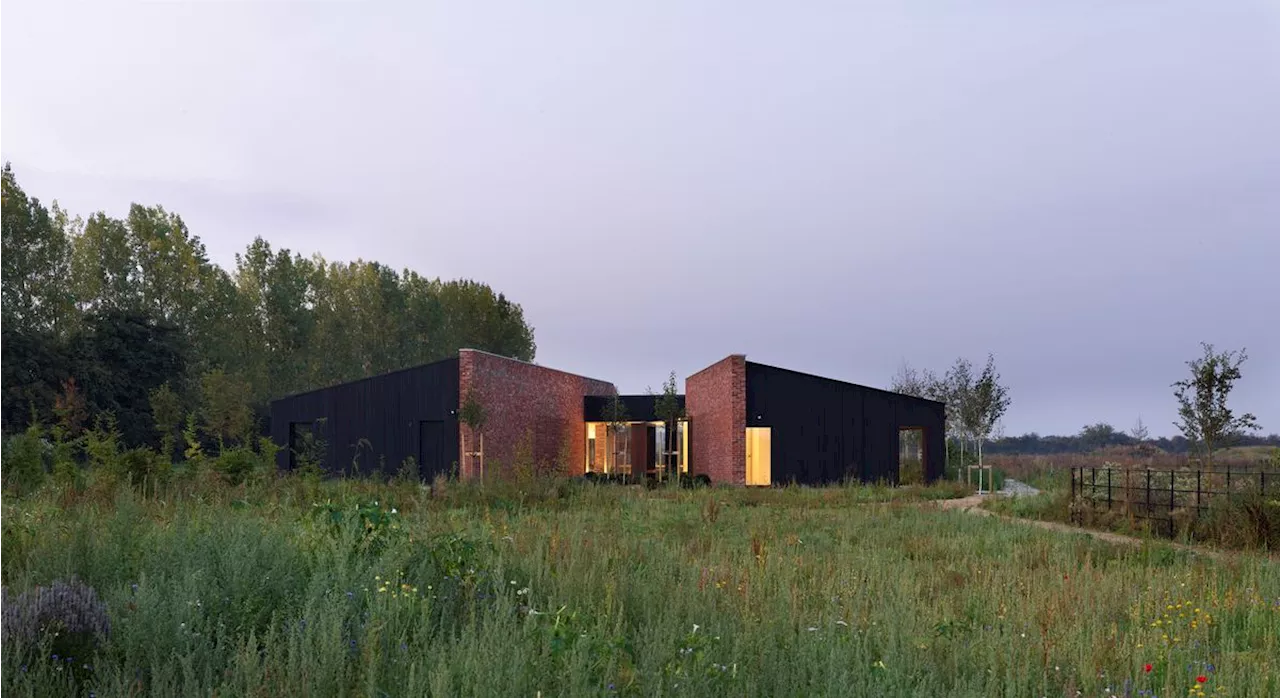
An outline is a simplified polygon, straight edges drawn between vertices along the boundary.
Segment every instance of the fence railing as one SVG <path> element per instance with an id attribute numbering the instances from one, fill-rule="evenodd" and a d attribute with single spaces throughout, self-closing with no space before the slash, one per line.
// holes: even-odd
<path id="1" fill-rule="evenodd" d="M 1207 511 L 1215 498 L 1254 493 L 1264 496 L 1280 496 L 1280 471 L 1270 468 L 1204 471 L 1188 469 L 1151 469 L 1108 467 L 1072 467 L 1071 473 L 1072 518 L 1078 523 L 1083 510 L 1120 512 L 1137 519 L 1147 520 L 1152 530 L 1173 537 L 1176 529 L 1175 512 L 1183 511 L 1197 516 Z"/>

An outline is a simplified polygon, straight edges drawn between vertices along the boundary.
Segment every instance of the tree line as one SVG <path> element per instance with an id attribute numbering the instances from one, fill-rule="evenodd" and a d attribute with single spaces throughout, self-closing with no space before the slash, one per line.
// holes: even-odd
<path id="1" fill-rule="evenodd" d="M 471 280 L 444 281 L 371 261 L 338 262 L 274 247 L 259 236 L 235 257 L 235 268 L 226 270 L 209 260 L 204 244 L 177 214 L 158 206 L 132 205 L 123 220 L 99 211 L 83 219 L 25 194 L 8 163 L 3 167 L 3 318 L 3 429 L 7 435 L 33 424 L 71 420 L 76 428 L 109 414 L 127 445 L 161 445 L 152 403 L 156 401 L 180 415 L 199 413 L 210 433 L 249 432 L 272 398 L 445 358 L 468 346 L 531 362 L 537 348 L 520 306 L 483 283 Z"/>
<path id="2" fill-rule="evenodd" d="M 1007 387 L 1002 386 L 991 355 L 982 371 L 975 376 L 971 362 L 961 357 L 942 375 L 903 364 L 891 381 L 892 391 L 947 402 L 946 425 L 948 445 L 954 440 L 961 448 L 973 443 L 980 461 L 983 451 L 992 454 L 1041 454 L 1086 453 L 1110 447 L 1143 447 L 1175 454 L 1200 454 L 1211 469 L 1214 452 L 1228 446 L 1280 446 L 1280 434 L 1254 435 L 1260 428 L 1254 414 L 1234 412 L 1227 402 L 1231 392 L 1242 376 L 1242 366 L 1247 359 L 1245 350 L 1216 351 L 1212 344 L 1202 343 L 1202 355 L 1186 362 L 1191 376 L 1172 383 L 1179 416 L 1173 424 L 1183 433 L 1173 437 L 1150 438 L 1149 430 L 1140 417 L 1127 433 L 1103 422 L 1085 426 L 1075 435 L 1041 435 L 1037 433 L 990 438 L 1009 404 Z"/>

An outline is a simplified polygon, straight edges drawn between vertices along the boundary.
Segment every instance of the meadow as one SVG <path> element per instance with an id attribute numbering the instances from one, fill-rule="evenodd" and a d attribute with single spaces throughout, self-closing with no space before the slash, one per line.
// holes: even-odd
<path id="1" fill-rule="evenodd" d="M 1218 560 L 1174 550 L 1156 541 L 1133 549 L 932 506 L 932 500 L 964 494 L 957 486 L 658 490 L 547 479 L 487 484 L 332 482 L 298 476 L 254 478 L 233 487 L 207 471 L 141 491 L 115 482 L 47 483 L 32 493 L 4 496 L 2 561 L 6 620 L 3 648 L 4 695 L 391 696 L 922 696 L 1280 696 L 1280 568 L 1261 557 L 1240 553 Z M 38 585 L 74 579 L 92 589 L 67 604 L 81 624 L 110 630 L 92 642 L 72 632 L 36 640 L 18 618 Z"/>

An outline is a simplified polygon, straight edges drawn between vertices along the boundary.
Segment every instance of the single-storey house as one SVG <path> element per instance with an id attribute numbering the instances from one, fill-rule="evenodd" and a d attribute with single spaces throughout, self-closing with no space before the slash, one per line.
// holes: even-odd
<path id="1" fill-rule="evenodd" d="M 271 403 L 271 429 L 281 468 L 295 468 L 308 458 L 332 473 L 394 473 L 410 458 L 424 480 L 443 473 L 465 478 L 496 474 L 522 462 L 555 468 L 570 475 L 593 473 L 635 477 L 679 473 L 709 478 L 713 484 L 766 485 L 794 483 L 816 485 L 852 480 L 898 482 L 904 458 L 915 460 L 927 481 L 943 474 L 945 404 L 749 361 L 742 354 L 731 355 L 688 377 L 678 402 L 685 415 L 671 423 L 662 420 L 655 396 L 620 395 L 612 383 L 471 349 L 461 349 L 457 357 L 278 399 Z M 462 415 L 477 405 L 484 416 L 482 425 L 469 425 Z"/>

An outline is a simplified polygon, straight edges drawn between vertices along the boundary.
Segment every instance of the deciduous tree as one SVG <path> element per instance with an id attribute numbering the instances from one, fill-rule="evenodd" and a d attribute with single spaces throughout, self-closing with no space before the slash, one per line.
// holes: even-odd
<path id="1" fill-rule="evenodd" d="M 1247 413 L 1236 415 L 1226 402 L 1235 384 L 1241 377 L 1241 367 L 1247 358 L 1246 350 L 1215 352 L 1213 344 L 1202 343 L 1203 356 L 1186 362 L 1192 376 L 1173 384 L 1175 397 L 1178 403 L 1178 419 L 1174 423 L 1192 443 L 1197 444 L 1204 453 L 1207 470 L 1212 470 L 1214 451 L 1227 445 L 1241 434 L 1260 428 L 1254 415 Z"/>

